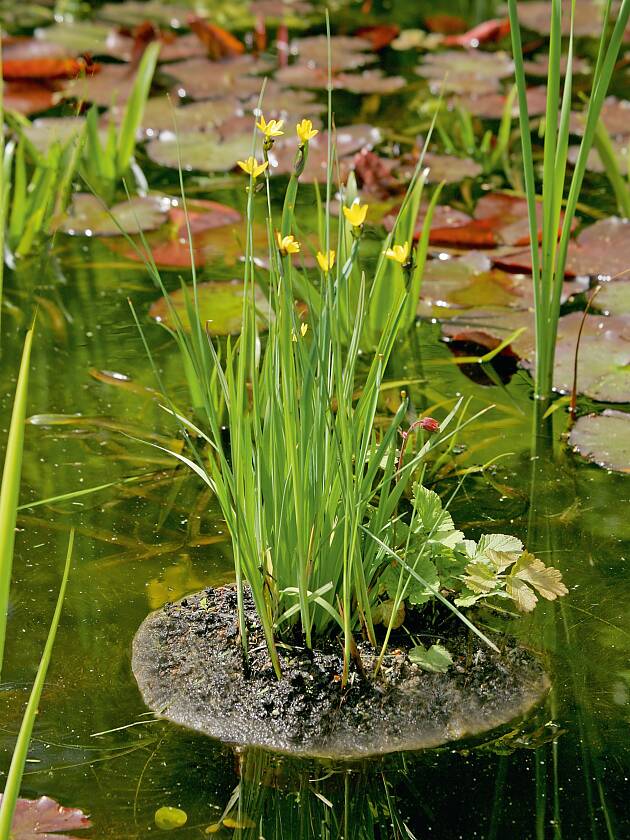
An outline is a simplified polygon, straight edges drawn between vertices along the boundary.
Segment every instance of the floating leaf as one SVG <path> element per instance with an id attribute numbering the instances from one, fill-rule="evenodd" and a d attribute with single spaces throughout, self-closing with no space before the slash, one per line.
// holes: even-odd
<path id="1" fill-rule="evenodd" d="M 630 414 L 615 410 L 608 409 L 600 414 L 591 414 L 579 418 L 572 428 L 569 438 L 569 444 L 581 455 L 588 460 L 607 469 L 630 474 Z"/>
<path id="2" fill-rule="evenodd" d="M 602 8 L 598 0 L 580 0 L 575 4 L 574 27 L 574 37 L 588 37 L 599 38 L 601 33 Z M 522 26 L 544 35 L 549 35 L 551 19 L 549 2 L 545 0 L 534 0 L 530 2 L 518 4 L 518 17 Z M 562 0 L 562 33 L 569 36 L 572 6 L 571 0 Z"/>
<path id="3" fill-rule="evenodd" d="M 45 795 L 36 800 L 18 798 L 11 827 L 10 840 L 78 840 L 70 835 L 57 833 L 62 832 L 90 828 L 92 824 L 80 809 L 65 807 Z"/>
<path id="4" fill-rule="evenodd" d="M 37 150 L 45 154 L 52 145 L 58 143 L 64 146 L 74 137 L 78 137 L 85 125 L 85 120 L 81 117 L 43 117 L 34 120 L 29 126 L 24 129 L 24 134 Z"/>
<path id="5" fill-rule="evenodd" d="M 66 215 L 57 228 L 70 235 L 99 236 L 118 236 L 123 233 L 134 234 L 142 231 L 155 230 L 165 222 L 170 205 L 170 199 L 164 196 L 154 195 L 136 197 L 107 208 L 97 196 L 84 193 L 74 194 Z"/>
<path id="6" fill-rule="evenodd" d="M 178 81 L 175 90 L 176 95 L 182 98 L 203 99 L 217 99 L 226 97 L 236 97 L 240 99 L 246 99 L 253 95 L 259 94 L 262 88 L 263 78 L 254 74 L 269 72 L 270 66 L 268 62 L 250 55 L 244 55 L 218 62 L 213 62 L 203 58 L 196 58 L 163 67 L 161 69 Z"/>
<path id="7" fill-rule="evenodd" d="M 152 138 L 164 132 L 174 134 L 177 129 L 178 134 L 209 130 L 218 125 L 234 115 L 236 110 L 236 102 L 212 100 L 191 103 L 179 106 L 172 98 L 165 96 L 148 98 L 144 111 L 140 129 L 140 138 Z M 108 111 L 112 118 L 117 124 L 122 121 L 124 114 L 124 106 L 115 106 Z"/>
<path id="8" fill-rule="evenodd" d="M 198 170 L 205 172 L 226 172 L 236 168 L 236 160 L 245 158 L 251 153 L 252 139 L 252 131 L 236 135 L 224 142 L 214 130 L 175 133 L 164 133 L 147 144 L 147 153 L 152 160 L 163 166 L 178 169 L 181 161 L 182 169 L 186 171 Z"/>
<path id="9" fill-rule="evenodd" d="M 595 300 L 595 304 L 598 309 L 609 315 L 630 315 L 630 278 L 625 277 L 614 280 L 608 282 L 603 285 Z"/>
<path id="10" fill-rule="evenodd" d="M 55 105 L 59 97 L 55 89 L 35 82 L 23 81 L 19 82 L 8 82 L 4 84 L 3 95 L 4 110 L 13 111 L 28 116 L 32 114 L 48 110 Z"/>
<path id="11" fill-rule="evenodd" d="M 381 141 L 381 135 L 379 130 L 368 125 L 356 125 L 338 127 L 334 135 L 337 154 L 340 159 L 355 154 L 361 150 L 370 149 Z M 316 180 L 320 182 L 325 182 L 328 174 L 328 132 L 320 132 L 309 143 L 308 160 L 302 176 L 304 182 Z M 296 135 L 292 134 L 279 139 L 269 153 L 270 170 L 278 174 L 290 174 L 293 170 L 298 141 Z"/>
<path id="12" fill-rule="evenodd" d="M 517 577 L 507 579 L 506 590 L 508 595 L 514 602 L 518 610 L 525 613 L 533 611 L 538 601 L 537 597 L 533 590 L 529 587 L 525 581 Z"/>
<path id="13" fill-rule="evenodd" d="M 446 183 L 456 183 L 468 178 L 475 178 L 482 174 L 482 167 L 476 162 L 469 158 L 462 158 L 451 155 L 441 155 L 430 152 L 426 152 L 423 163 L 429 169 L 428 182 L 433 183 L 439 183 L 443 181 Z"/>
<path id="14" fill-rule="evenodd" d="M 353 36 L 333 35 L 330 39 L 330 47 L 332 55 L 332 71 L 334 75 L 341 71 L 355 69 L 362 67 L 377 60 L 371 52 L 372 45 L 369 39 Z M 290 45 L 290 51 L 293 56 L 297 56 L 299 62 L 303 65 L 309 65 L 312 69 L 319 68 L 327 71 L 328 65 L 328 40 L 326 35 L 316 35 L 293 40 Z"/>
<path id="15" fill-rule="evenodd" d="M 457 106 L 465 109 L 473 116 L 486 119 L 500 120 L 504 113 L 508 96 L 501 93 L 478 93 L 473 89 L 467 96 L 459 96 L 453 101 Z M 526 95 L 529 117 L 545 114 L 547 97 L 545 86 L 536 86 L 527 89 Z M 513 119 L 518 118 L 518 103 L 515 99 L 511 114 Z"/>
<path id="16" fill-rule="evenodd" d="M 626 100 L 621 100 L 613 96 L 606 98 L 602 106 L 600 118 L 611 137 L 620 137 L 630 135 L 630 101 Z M 580 135 L 583 134 L 586 120 L 586 111 L 572 112 L 570 122 L 570 129 L 572 133 Z"/>
<path id="17" fill-rule="evenodd" d="M 484 43 L 495 42 L 499 41 L 509 36 L 510 32 L 510 24 L 508 18 L 487 20 L 481 23 L 464 33 L 447 35 L 443 40 L 444 46 L 458 46 L 469 49 L 475 49 Z"/>
<path id="18" fill-rule="evenodd" d="M 187 813 L 183 810 L 179 808 L 170 806 L 164 806 L 155 811 L 154 820 L 157 828 L 167 831 L 183 827 L 186 823 L 188 818 Z"/>
<path id="19" fill-rule="evenodd" d="M 513 61 L 509 55 L 503 52 L 483 53 L 471 51 L 448 50 L 443 52 L 426 54 L 421 65 L 416 68 L 417 74 L 429 80 L 432 93 L 438 93 L 444 90 L 449 92 L 477 94 L 499 92 L 499 83 L 502 79 L 512 77 L 514 70 Z"/>
<path id="20" fill-rule="evenodd" d="M 244 286 L 241 281 L 236 280 L 229 282 L 206 282 L 197 284 L 197 290 L 200 322 L 210 335 L 234 335 L 240 332 L 243 306 Z M 172 329 L 176 329 L 170 306 L 177 312 L 184 328 L 190 331 L 187 300 L 192 304 L 194 299 L 192 287 L 187 287 L 186 291 L 179 289 L 171 293 L 166 300 L 163 296 L 151 305 L 149 312 L 150 317 Z M 268 319 L 271 315 L 270 304 L 261 289 L 256 286 L 255 293 L 256 303 L 260 316 L 258 320 L 259 329 L 264 329 Z"/>
<path id="21" fill-rule="evenodd" d="M 524 68 L 526 73 L 533 76 L 541 77 L 547 79 L 548 71 L 549 56 L 545 53 L 539 53 L 534 58 L 524 62 Z M 579 74 L 586 74 L 590 72 L 591 68 L 590 64 L 586 60 L 574 55 L 572 59 L 572 71 L 574 75 Z M 562 55 L 560 61 L 560 71 L 562 75 L 566 75 L 567 63 L 567 55 Z"/>
<path id="22" fill-rule="evenodd" d="M 439 644 L 433 644 L 427 650 L 423 645 L 418 645 L 411 649 L 408 654 L 409 658 L 413 663 L 418 665 L 425 671 L 436 673 L 445 673 L 453 663 L 452 656 L 446 648 Z"/>
<path id="23" fill-rule="evenodd" d="M 131 94 L 136 78 L 136 73 L 133 66 L 121 64 L 104 64 L 96 75 L 80 77 L 67 84 L 64 90 L 64 96 L 74 98 L 82 102 L 88 102 L 107 107 L 113 104 L 121 105 L 126 102 Z"/>

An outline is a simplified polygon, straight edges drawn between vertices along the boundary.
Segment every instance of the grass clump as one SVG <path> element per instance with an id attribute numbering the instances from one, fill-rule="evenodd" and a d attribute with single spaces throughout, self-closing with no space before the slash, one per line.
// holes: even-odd
<path id="1" fill-rule="evenodd" d="M 514 596 L 521 560 L 524 551 L 514 538 L 504 537 L 511 545 L 465 540 L 436 494 L 421 484 L 428 453 L 469 421 L 458 417 L 459 403 L 441 423 L 425 417 L 408 424 L 409 401 L 404 392 L 395 415 L 382 416 L 378 401 L 397 340 L 414 319 L 426 243 L 421 239 L 416 256 L 411 245 L 423 178 L 419 167 L 391 234 L 386 239 L 371 282 L 357 269 L 361 239 L 369 208 L 342 192 L 336 247 L 331 248 L 330 179 L 320 217 L 319 284 L 297 265 L 303 251 L 295 209 L 299 181 L 315 131 L 307 119 L 297 126 L 298 148 L 280 219 L 272 214 L 268 153 L 283 124 L 258 122 L 263 150 L 238 164 L 248 177 L 244 298 L 240 337 L 228 340 L 220 353 L 206 333 L 198 312 L 196 275 L 188 302 L 192 334 L 187 337 L 175 312 L 176 335 L 186 371 L 196 374 L 196 423 L 170 406 L 191 446 L 188 454 L 172 453 L 200 476 L 216 496 L 232 540 L 242 642 L 247 656 L 247 631 L 243 606 L 244 585 L 249 585 L 277 677 L 282 676 L 277 641 L 297 639 L 310 649 L 325 637 L 340 633 L 344 643 L 344 685 L 359 633 L 381 651 L 378 668 L 405 604 L 417 609 L 439 601 L 494 648 L 492 644 L 461 611 L 454 597 L 465 607 L 481 599 L 511 599 L 520 609 L 531 609 L 536 598 L 518 601 Z M 254 220 L 264 212 L 268 234 L 268 334 L 260 334 L 253 241 Z M 557 584 L 540 593 L 551 599 L 564 592 L 558 573 L 535 561 L 542 577 L 552 571 Z M 422 436 L 415 450 L 406 446 L 415 434 Z"/>

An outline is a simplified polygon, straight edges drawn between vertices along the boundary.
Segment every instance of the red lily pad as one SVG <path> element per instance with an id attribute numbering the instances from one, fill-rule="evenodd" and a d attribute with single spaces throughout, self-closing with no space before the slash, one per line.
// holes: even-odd
<path id="1" fill-rule="evenodd" d="M 53 107 L 57 102 L 59 95 L 54 86 L 27 81 L 4 83 L 3 96 L 5 110 L 14 111 L 26 116 L 45 111 Z"/>
<path id="2" fill-rule="evenodd" d="M 464 33 L 467 29 L 468 24 L 464 18 L 447 13 L 436 13 L 425 18 L 424 24 L 430 32 L 446 35 L 459 34 Z"/>
<path id="3" fill-rule="evenodd" d="M 389 45 L 400 34 L 400 27 L 395 24 L 375 24 L 368 26 L 362 27 L 355 31 L 355 36 L 363 39 L 369 41 L 372 50 L 379 51 Z"/>
<path id="4" fill-rule="evenodd" d="M 90 828 L 92 824 L 80 809 L 61 806 L 54 800 L 45 795 L 36 800 L 31 800 L 20 798 L 17 801 L 10 833 L 10 840 L 78 840 L 64 832 Z"/>
<path id="5" fill-rule="evenodd" d="M 492 19 L 483 22 L 463 33 L 447 35 L 443 40 L 444 46 L 457 46 L 470 49 L 474 49 L 485 43 L 497 42 L 509 36 L 510 32 L 510 22 L 506 17 L 501 19 Z"/>
<path id="6" fill-rule="evenodd" d="M 624 473 L 630 473 L 630 414 L 615 410 L 608 409 L 600 414 L 591 414 L 579 418 L 572 429 L 569 438 L 569 444 L 581 455 L 588 460 L 606 469 Z"/>
<path id="7" fill-rule="evenodd" d="M 566 276 L 585 276 L 607 278 L 613 277 L 626 271 L 630 265 L 630 221 L 614 217 L 610 217 L 585 228 L 569 246 L 566 272 Z M 531 271 L 531 255 L 528 248 L 497 260 L 497 265 L 518 270 Z"/>
<path id="8" fill-rule="evenodd" d="M 221 260 L 227 264 L 234 264 L 244 253 L 245 232 L 241 216 L 233 208 L 210 201 L 196 200 L 186 202 L 192 238 L 192 254 L 196 268 L 215 260 Z M 157 265 L 164 268 L 191 268 L 191 252 L 184 212 L 182 206 L 176 205 L 169 210 L 169 223 L 159 231 L 147 235 L 145 240 Z M 109 240 L 107 244 L 111 249 L 134 262 L 143 261 L 139 253 L 125 241 Z M 254 225 L 254 245 L 264 250 L 266 246 L 266 232 L 263 227 Z M 142 244 L 139 251 L 145 251 Z"/>
<path id="9" fill-rule="evenodd" d="M 201 324 L 208 333 L 214 336 L 239 334 L 241 329 L 244 289 L 244 284 L 237 279 L 230 282 L 200 282 L 197 287 L 197 298 Z M 175 329 L 176 323 L 170 307 L 175 309 L 185 330 L 190 331 L 191 326 L 188 314 L 187 298 L 192 304 L 193 298 L 193 288 L 188 286 L 185 294 L 181 288 L 169 294 L 168 299 L 161 297 L 150 306 L 149 316 L 171 329 Z M 261 314 L 258 320 L 259 329 L 263 329 L 271 315 L 270 304 L 263 292 L 256 285 L 255 294 L 257 308 Z"/>
<path id="10" fill-rule="evenodd" d="M 70 235 L 95 236 L 119 236 L 123 233 L 132 234 L 156 229 L 166 222 L 171 200 L 164 196 L 152 195 L 141 197 L 135 197 L 107 208 L 97 196 L 85 193 L 77 193 L 73 197 L 66 215 L 57 226 L 59 230 Z"/>

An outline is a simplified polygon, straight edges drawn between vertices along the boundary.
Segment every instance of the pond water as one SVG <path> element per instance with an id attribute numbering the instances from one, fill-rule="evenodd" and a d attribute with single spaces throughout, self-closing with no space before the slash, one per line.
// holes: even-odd
<path id="1" fill-rule="evenodd" d="M 396 354 L 395 375 L 410 378 L 414 402 L 429 409 L 463 395 L 472 399 L 469 411 L 493 407 L 458 438 L 459 455 L 442 467 L 442 490 L 454 485 L 458 471 L 497 459 L 487 470 L 470 474 L 452 504 L 454 520 L 474 536 L 491 529 L 520 535 L 543 560 L 561 569 L 571 594 L 557 605 L 544 605 L 511 628 L 523 642 L 543 654 L 554 686 L 544 706 L 491 741 L 352 765 L 299 762 L 256 752 L 240 753 L 153 718 L 142 704 L 130 667 L 130 640 L 148 612 L 191 591 L 232 579 L 230 549 L 216 504 L 196 479 L 143 440 L 168 441 L 177 435 L 149 389 L 156 386 L 127 299 L 146 322 L 147 339 L 174 393 L 186 393 L 174 345 L 164 330 L 144 317 L 158 295 L 143 266 L 124 261 L 99 241 L 58 236 L 50 252 L 23 261 L 5 277 L 0 376 L 0 438 L 5 439 L 23 331 L 38 306 L 28 412 L 39 417 L 27 427 L 21 497 L 23 504 L 112 481 L 116 486 L 74 500 L 26 508 L 20 514 L 12 585 L 7 656 L 0 693 L 1 767 L 6 767 L 53 609 L 69 530 L 76 527 L 75 560 L 21 793 L 31 799 L 44 794 L 91 814 L 93 838 L 143 838 L 159 833 L 153 814 L 164 805 L 185 809 L 189 820 L 173 836 L 199 838 L 233 805 L 217 837 L 260 836 L 250 825 L 258 821 L 264 838 L 469 838 L 533 840 L 630 837 L 629 777 L 630 771 L 630 526 L 627 478 L 582 461 L 561 439 L 568 421 L 563 408 L 542 423 L 535 419 L 531 377 L 518 369 L 506 383 L 479 382 L 479 366 L 460 366 L 440 337 L 439 326 L 425 319 Z M 209 186 L 193 175 L 190 179 L 191 195 L 243 207 L 242 183 Z M 476 22 L 493 13 L 487 4 L 443 3 L 444 10 Z M 423 15 L 398 2 L 382 16 L 412 27 Z M 238 277 L 238 267 L 217 261 L 202 276 L 218 280 Z M 336 114 L 353 122 L 357 99 L 343 93 Z M 404 98 L 384 103 L 376 122 L 404 112 Z M 147 173 L 176 194 L 176 179 L 147 165 Z M 359 20 L 356 3 L 338 11 L 338 21 Z M 313 194 L 305 189 L 298 212 L 307 213 Z M 167 287 L 177 289 L 180 275 L 164 271 Z M 396 54 L 388 58 L 390 72 L 405 62 Z M 594 178 L 589 186 L 596 202 L 602 183 Z"/>

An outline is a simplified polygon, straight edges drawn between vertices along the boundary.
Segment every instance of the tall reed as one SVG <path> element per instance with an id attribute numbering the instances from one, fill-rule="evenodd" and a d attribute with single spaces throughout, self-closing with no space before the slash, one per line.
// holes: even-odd
<path id="1" fill-rule="evenodd" d="M 552 393 L 555 352 L 562 286 L 564 278 L 571 230 L 587 165 L 588 156 L 593 144 L 602 107 L 630 15 L 630 0 L 621 0 L 616 19 L 612 25 L 612 1 L 605 0 L 601 34 L 582 140 L 565 201 L 570 116 L 573 86 L 573 24 L 576 0 L 571 1 L 566 75 L 563 87 L 561 81 L 562 25 L 567 17 L 566 4 L 559 0 L 550 0 L 551 18 L 542 179 L 542 221 L 540 227 L 537 218 L 536 177 L 526 94 L 526 85 L 522 43 L 517 0 L 508 0 L 508 5 L 518 96 L 525 187 L 528 206 L 535 313 L 536 350 L 535 371 L 535 393 L 540 400 L 548 400 Z"/>

